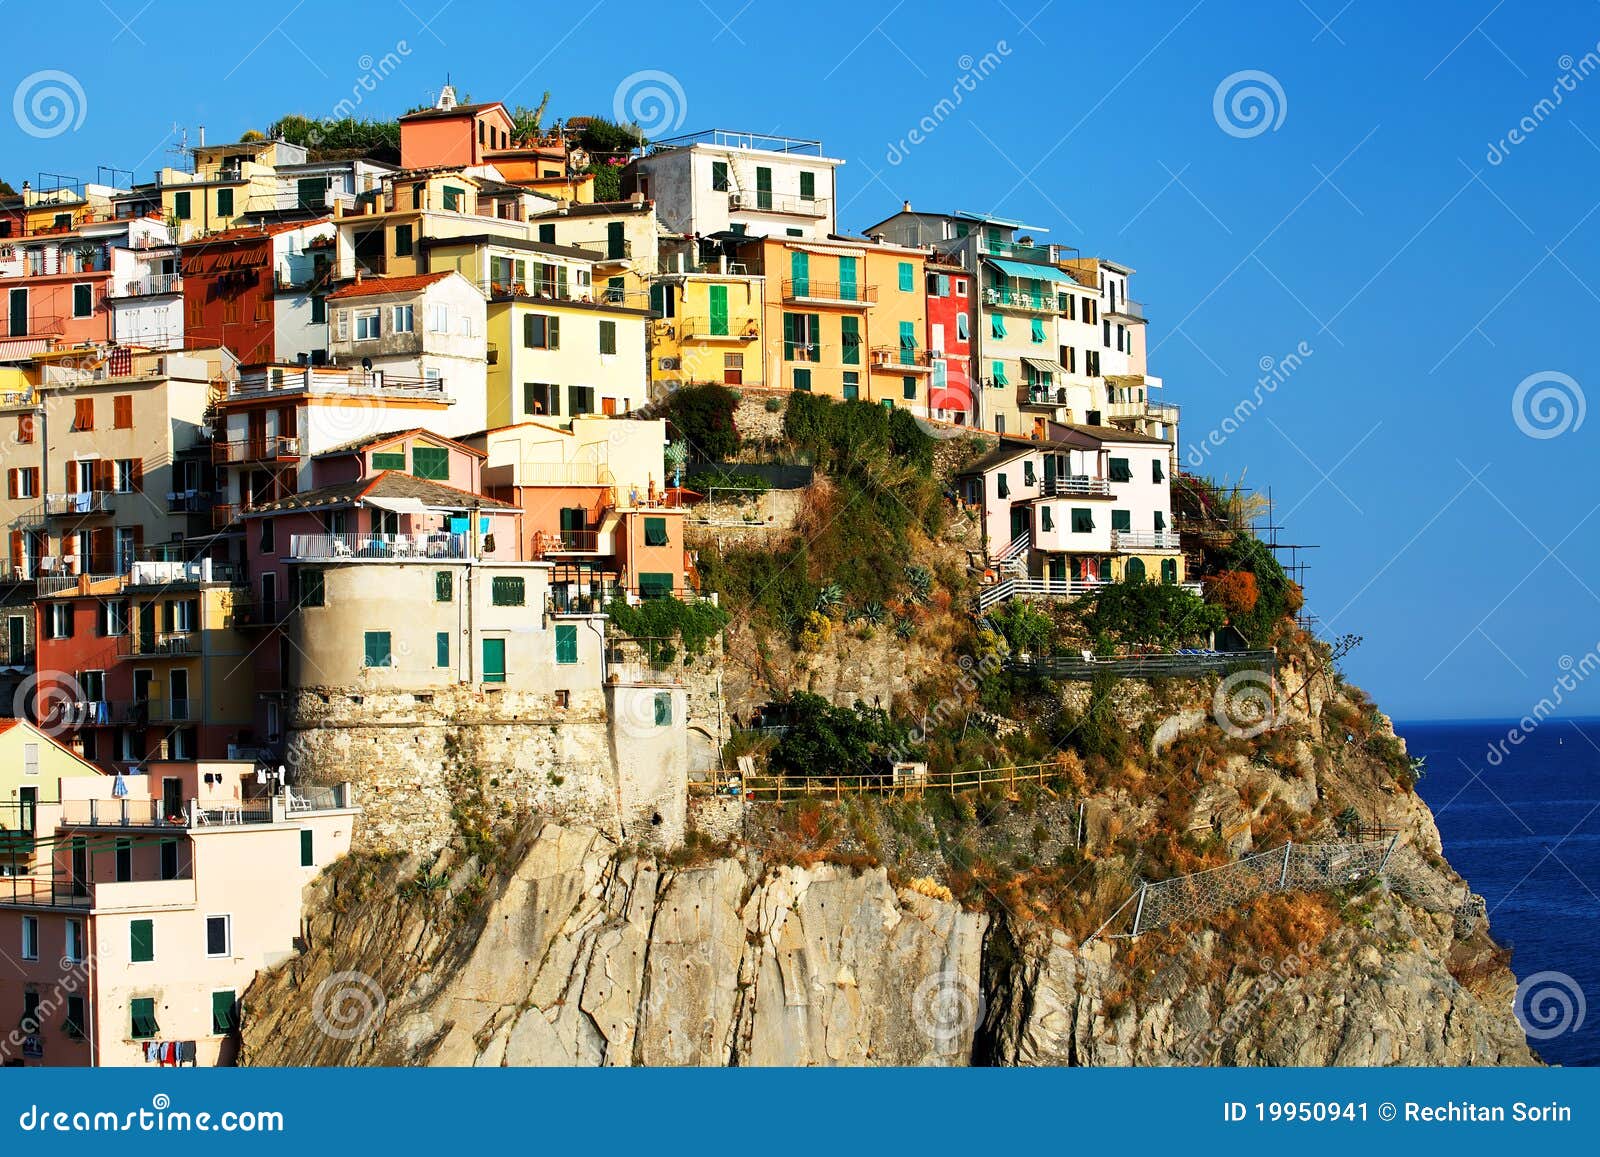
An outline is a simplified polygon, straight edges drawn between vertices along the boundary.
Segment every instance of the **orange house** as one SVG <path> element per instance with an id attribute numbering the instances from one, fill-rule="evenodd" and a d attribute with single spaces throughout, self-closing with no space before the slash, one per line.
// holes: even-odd
<path id="1" fill-rule="evenodd" d="M 446 85 L 435 107 L 407 114 L 399 118 L 401 166 L 406 169 L 483 165 L 488 152 L 510 148 L 515 125 L 501 102 L 462 105 L 456 103 L 454 89 Z"/>

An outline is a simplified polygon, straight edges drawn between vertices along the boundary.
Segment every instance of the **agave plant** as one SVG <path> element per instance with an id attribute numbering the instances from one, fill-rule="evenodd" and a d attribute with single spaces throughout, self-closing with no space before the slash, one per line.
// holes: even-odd
<path id="1" fill-rule="evenodd" d="M 869 602 L 862 608 L 861 617 L 875 626 L 881 625 L 887 618 L 887 609 L 879 602 Z"/>
<path id="2" fill-rule="evenodd" d="M 819 611 L 826 613 L 840 604 L 843 598 L 842 588 L 836 583 L 830 582 L 822 587 L 817 594 L 815 608 Z"/>

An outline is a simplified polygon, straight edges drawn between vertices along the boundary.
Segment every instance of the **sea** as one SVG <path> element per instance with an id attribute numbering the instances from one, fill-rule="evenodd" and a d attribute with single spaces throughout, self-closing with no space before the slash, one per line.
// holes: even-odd
<path id="1" fill-rule="evenodd" d="M 1493 936 L 1513 951 L 1511 966 L 1520 981 L 1516 1009 L 1533 1048 L 1547 1063 L 1574 1066 L 1600 1065 L 1600 719 L 1547 720 L 1528 729 L 1513 721 L 1395 723 L 1413 756 L 1426 757 L 1425 773 L 1417 789 L 1436 817 L 1447 859 L 1486 902 Z"/>

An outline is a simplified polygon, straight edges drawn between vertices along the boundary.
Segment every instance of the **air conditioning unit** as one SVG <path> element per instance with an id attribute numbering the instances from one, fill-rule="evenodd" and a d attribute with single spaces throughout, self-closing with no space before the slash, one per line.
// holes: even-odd
<path id="1" fill-rule="evenodd" d="M 664 371 L 676 371 L 680 369 L 680 359 L 676 357 L 664 357 L 659 359 L 659 368 Z"/>

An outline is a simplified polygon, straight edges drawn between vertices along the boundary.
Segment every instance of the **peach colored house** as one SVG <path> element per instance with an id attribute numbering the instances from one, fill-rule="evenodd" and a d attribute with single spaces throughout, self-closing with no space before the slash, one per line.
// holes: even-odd
<path id="1" fill-rule="evenodd" d="M 259 778 L 249 761 L 203 761 L 147 764 L 147 775 L 59 779 L 56 800 L 40 803 L 34 814 L 34 837 L 53 852 L 28 875 L 0 879 L 0 1007 L 15 1015 L 0 1043 L 4 1064 L 57 1066 L 226 1065 L 236 1056 L 241 996 L 257 972 L 291 956 L 300 927 L 300 891 L 321 869 L 347 852 L 357 815 L 348 786 L 284 789 Z"/>
<path id="2" fill-rule="evenodd" d="M 487 151 L 510 149 L 515 126 L 503 103 L 458 104 L 452 87 L 446 84 L 435 107 L 406 114 L 399 118 L 401 163 L 404 169 L 483 165 Z"/>

